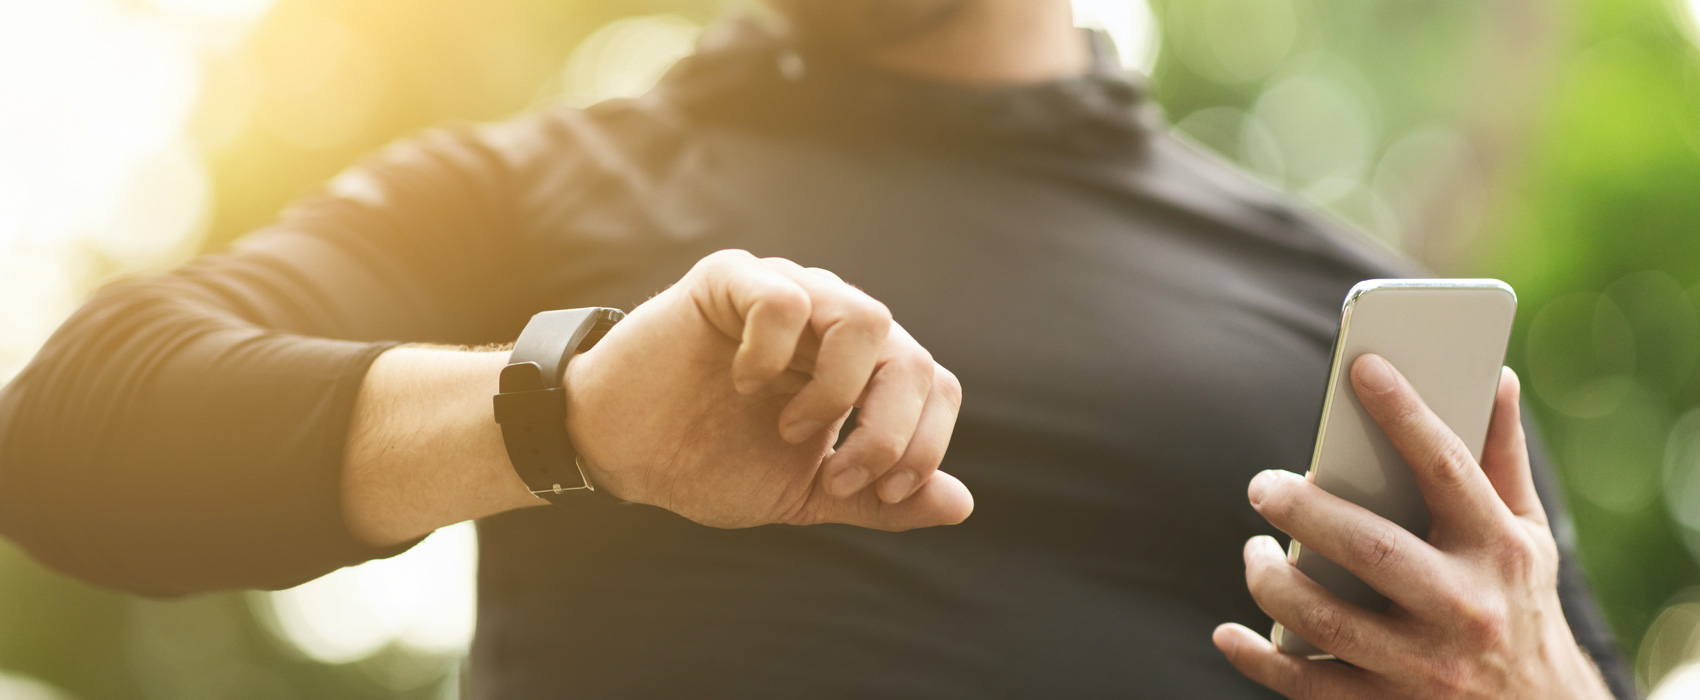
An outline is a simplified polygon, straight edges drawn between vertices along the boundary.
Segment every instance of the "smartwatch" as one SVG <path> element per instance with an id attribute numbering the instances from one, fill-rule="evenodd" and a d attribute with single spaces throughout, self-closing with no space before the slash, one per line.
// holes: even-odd
<path id="1" fill-rule="evenodd" d="M 594 486 L 588 479 L 566 429 L 566 393 L 562 382 L 570 357 L 593 346 L 626 314 L 613 308 L 585 308 L 537 313 L 528 323 L 511 352 L 509 362 L 500 373 L 499 392 L 493 398 L 495 420 L 500 425 L 511 464 L 532 493 L 555 503 L 572 491 L 594 491 Z"/>

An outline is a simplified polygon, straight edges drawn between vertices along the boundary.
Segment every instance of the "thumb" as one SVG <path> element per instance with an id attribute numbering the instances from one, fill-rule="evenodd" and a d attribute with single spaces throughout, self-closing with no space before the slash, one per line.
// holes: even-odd
<path id="1" fill-rule="evenodd" d="M 1503 502 L 1515 515 L 1545 523 L 1546 517 L 1533 483 L 1526 437 L 1520 414 L 1520 379 L 1510 368 L 1506 367 L 1502 371 L 1488 432 L 1482 454 L 1481 467 Z"/>
<path id="2" fill-rule="evenodd" d="M 959 524 L 971 514 L 974 506 L 972 494 L 960 480 L 944 472 L 934 472 L 912 496 L 896 504 L 889 504 L 878 498 L 875 488 L 865 488 L 849 496 L 837 499 L 828 495 L 823 485 L 817 482 L 799 524 L 841 523 L 860 527 L 890 531 Z"/>

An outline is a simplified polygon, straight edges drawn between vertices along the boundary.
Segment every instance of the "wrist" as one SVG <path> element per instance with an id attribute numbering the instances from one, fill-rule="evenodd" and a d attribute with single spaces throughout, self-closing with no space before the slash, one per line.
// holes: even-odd
<path id="1" fill-rule="evenodd" d="M 1589 652 L 1584 648 L 1573 642 L 1573 655 L 1574 661 L 1569 667 L 1573 669 L 1568 686 L 1573 689 L 1574 696 L 1582 700 L 1616 700 L 1614 695 L 1605 681 L 1604 676 Z"/>
<path id="2" fill-rule="evenodd" d="M 1614 700 L 1614 696 L 1605 681 L 1602 673 L 1590 654 L 1575 638 L 1563 615 L 1559 614 L 1553 622 L 1547 638 L 1554 640 L 1550 645 L 1557 653 L 1552 666 L 1558 673 L 1551 674 L 1554 684 L 1547 697 L 1567 697 L 1579 700 Z M 1552 601 L 1553 609 L 1561 609 L 1556 599 Z"/>
<path id="3" fill-rule="evenodd" d="M 598 489 L 606 488 L 611 478 L 604 468 L 606 453 L 598 439 L 600 435 L 596 425 L 596 397 L 600 391 L 597 349 L 593 348 L 575 355 L 569 360 L 562 378 L 562 388 L 565 393 L 566 407 L 565 425 L 568 438 L 578 454 L 579 464 L 588 480 Z"/>
<path id="4" fill-rule="evenodd" d="M 357 399 L 344 449 L 342 478 L 344 522 L 355 539 L 372 546 L 388 546 L 405 542 L 447 525 L 539 503 L 509 466 L 499 429 L 490 416 L 489 399 L 508 354 L 405 346 L 386 351 L 370 367 Z"/>

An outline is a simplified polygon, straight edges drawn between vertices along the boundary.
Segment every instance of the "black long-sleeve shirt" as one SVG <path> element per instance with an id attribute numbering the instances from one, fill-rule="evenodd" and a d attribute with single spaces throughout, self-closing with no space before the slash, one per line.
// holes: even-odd
<path id="1" fill-rule="evenodd" d="M 359 382 L 371 359 L 395 342 L 482 343 L 510 340 L 539 309 L 636 305 L 713 250 L 735 246 L 829 268 L 886 302 L 910 331 L 962 379 L 967 398 L 945 465 L 975 491 L 978 510 L 963 526 L 892 534 L 835 526 L 708 530 L 661 510 L 594 496 L 480 522 L 479 618 L 471 675 L 476 698 L 837 697 L 1270 697 L 1229 667 L 1208 640 L 1220 620 L 1269 625 L 1245 591 L 1239 550 L 1246 537 L 1273 530 L 1246 505 L 1245 484 L 1258 470 L 1307 466 L 1343 293 L 1360 278 L 1409 274 L 1412 266 L 1177 140 L 1160 127 L 1140 87 L 1101 62 L 1093 75 L 1025 88 L 974 90 L 913 82 L 792 49 L 783 39 L 743 26 L 724 30 L 644 98 L 580 110 L 552 107 L 502 124 L 431 132 L 384 151 L 232 249 L 169 274 L 112 285 L 73 316 L 0 396 L 0 530 L 55 567 L 103 585 L 158 596 L 237 587 L 282 588 L 387 552 L 358 546 L 341 521 L 338 492 L 341 445 Z M 1561 590 L 1571 626 L 1625 698 L 1634 690 L 1565 541 Z M 1566 519 L 1543 456 L 1535 463 L 1548 511 L 1561 526 Z"/>

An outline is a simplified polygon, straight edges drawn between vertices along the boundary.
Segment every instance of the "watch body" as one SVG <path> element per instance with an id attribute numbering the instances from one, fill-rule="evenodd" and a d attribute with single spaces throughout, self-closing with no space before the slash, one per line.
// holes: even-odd
<path id="1" fill-rule="evenodd" d="M 571 356 L 592 347 L 625 313 L 613 308 L 585 308 L 544 312 L 534 315 L 516 342 L 508 363 L 500 373 L 499 392 L 493 399 L 495 419 L 500 424 L 511 464 L 532 493 L 555 503 L 572 491 L 594 491 L 566 430 L 566 393 L 562 379 Z"/>

